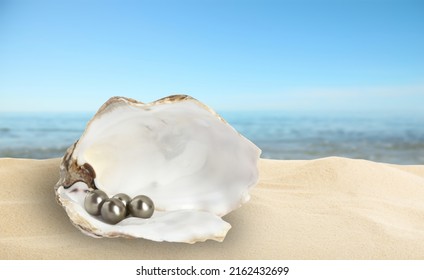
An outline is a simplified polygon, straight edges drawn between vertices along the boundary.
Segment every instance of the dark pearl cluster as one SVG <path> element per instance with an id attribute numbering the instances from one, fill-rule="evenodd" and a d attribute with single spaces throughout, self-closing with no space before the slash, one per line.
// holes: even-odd
<path id="1" fill-rule="evenodd" d="M 132 216 L 146 219 L 152 217 L 154 210 L 154 203 L 149 197 L 142 195 L 137 196 L 132 199 L 127 195 L 123 193 L 116 194 L 111 198 L 108 197 L 106 193 L 97 189 L 87 193 L 84 203 L 84 207 L 89 214 L 97 216 L 101 215 L 104 221 L 110 224 L 115 224 L 121 221 L 125 218 L 130 215 Z"/>

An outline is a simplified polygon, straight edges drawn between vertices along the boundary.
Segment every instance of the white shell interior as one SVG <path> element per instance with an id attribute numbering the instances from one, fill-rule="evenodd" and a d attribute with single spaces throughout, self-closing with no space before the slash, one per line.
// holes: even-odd
<path id="1" fill-rule="evenodd" d="M 231 226 L 219 218 L 238 207 L 249 198 L 248 189 L 255 185 L 258 179 L 257 163 L 260 153 L 258 148 L 196 100 L 189 99 L 172 103 L 149 104 L 133 103 L 128 101 L 116 103 L 103 113 L 99 114 L 90 122 L 75 148 L 72 157 L 80 166 L 88 162 L 96 172 L 95 185 L 110 196 L 123 192 L 132 197 L 142 194 L 148 196 L 154 201 L 156 209 L 154 216 L 146 220 L 135 218 L 126 219 L 116 225 L 107 225 L 97 218 L 87 214 L 83 208 L 83 202 L 69 189 L 59 188 L 58 192 L 62 203 L 73 202 L 67 208 L 68 216 L 74 212 L 78 213 L 78 219 L 87 220 L 96 235 L 108 236 L 112 232 L 130 236 L 159 240 L 189 242 L 193 237 L 180 233 L 187 229 L 192 222 L 196 232 L 202 232 L 197 240 L 210 238 L 219 240 Z M 181 238 L 172 238 L 179 234 L 183 234 Z M 179 232 L 175 227 L 181 227 Z"/>
<path id="2" fill-rule="evenodd" d="M 103 222 L 100 217 L 93 216 L 87 213 L 83 207 L 83 203 L 88 186 L 84 183 L 78 182 L 68 189 L 60 187 L 58 191 L 61 202 L 65 207 L 68 215 L 74 223 L 84 228 L 80 228 L 84 233 L 93 237 L 128 237 L 143 238 L 155 241 L 182 242 L 189 243 L 193 243 L 210 239 L 222 241 L 228 231 L 231 227 L 231 225 L 212 213 L 208 212 L 193 210 L 159 211 L 155 211 L 154 215 L 149 219 L 143 219 L 131 217 L 127 218 L 115 225 L 111 225 Z"/>

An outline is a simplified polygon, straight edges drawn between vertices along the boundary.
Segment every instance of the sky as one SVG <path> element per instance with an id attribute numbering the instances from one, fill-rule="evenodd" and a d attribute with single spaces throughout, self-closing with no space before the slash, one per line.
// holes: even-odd
<path id="1" fill-rule="evenodd" d="M 148 102 L 173 94 L 188 94 L 218 110 L 267 110 L 345 112 L 424 112 L 424 1 L 401 0 L 397 1 L 323 1 L 289 0 L 273 1 L 264 0 L 250 1 L 221 0 L 175 1 L 44 1 L 0 0 L 0 111 L 96 111 L 110 96 L 125 96 Z"/>

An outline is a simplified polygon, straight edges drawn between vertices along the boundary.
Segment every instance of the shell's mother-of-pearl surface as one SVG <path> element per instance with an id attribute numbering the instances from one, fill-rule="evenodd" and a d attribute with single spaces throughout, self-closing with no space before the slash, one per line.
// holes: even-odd
<path id="1" fill-rule="evenodd" d="M 220 218 L 245 203 L 249 198 L 248 190 L 258 182 L 258 173 L 257 165 L 261 150 L 239 133 L 210 108 L 193 98 L 185 95 L 174 95 L 149 103 L 143 103 L 124 97 L 113 97 L 104 104 L 90 121 L 80 139 L 69 148 L 62 160 L 60 181 L 54 186 L 58 202 L 64 207 L 73 224 L 86 234 L 96 237 L 138 237 L 158 241 L 181 242 L 192 243 L 209 239 L 222 241 L 231 226 Z M 143 195 L 150 197 L 155 205 L 155 212 L 149 220 L 129 216 L 115 225 L 107 224 L 99 217 L 90 215 L 84 208 L 84 201 L 87 190 L 101 189 L 110 197 L 122 192 L 132 197 Z"/>

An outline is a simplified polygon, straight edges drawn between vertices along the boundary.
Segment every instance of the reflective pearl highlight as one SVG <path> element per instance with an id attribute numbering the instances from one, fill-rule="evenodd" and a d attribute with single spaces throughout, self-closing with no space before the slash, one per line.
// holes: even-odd
<path id="1" fill-rule="evenodd" d="M 109 223 L 110 224 L 115 224 L 123 220 L 126 216 L 126 208 L 124 204 L 120 199 L 116 198 L 112 198 L 110 199 L 105 201 L 102 206 L 101 209 L 101 215 L 105 222 Z"/>
<path id="2" fill-rule="evenodd" d="M 97 216 L 100 215 L 101 209 L 101 207 L 103 204 L 108 198 L 107 194 L 104 192 L 100 190 L 96 189 L 88 193 L 85 198 L 84 202 L 84 206 L 86 210 L 89 214 Z"/>
<path id="3" fill-rule="evenodd" d="M 123 202 L 124 206 L 125 204 L 126 210 L 126 216 L 130 215 L 129 214 L 129 204 L 131 200 L 131 199 L 128 195 L 123 193 L 120 193 L 115 195 L 111 198 L 116 198 Z"/>
<path id="4" fill-rule="evenodd" d="M 152 216 L 155 208 L 152 200 L 148 197 L 144 195 L 138 195 L 132 199 L 127 195 L 123 193 L 118 193 L 109 199 L 106 193 L 97 189 L 87 193 L 84 202 L 84 206 L 88 213 L 96 216 L 101 215 L 105 223 L 114 224 L 118 223 L 131 214 L 132 216 L 146 219 Z"/>
<path id="5" fill-rule="evenodd" d="M 124 203 L 125 206 L 129 206 L 128 205 L 131 200 L 131 198 L 127 195 L 123 193 L 119 193 L 115 195 L 111 198 L 116 198 L 120 200 Z"/>
<path id="6" fill-rule="evenodd" d="M 131 215 L 135 217 L 144 218 L 149 218 L 153 215 L 154 209 L 154 204 L 152 200 L 148 197 L 143 195 L 139 195 L 139 196 L 134 197 L 129 204 L 128 208 Z"/>

